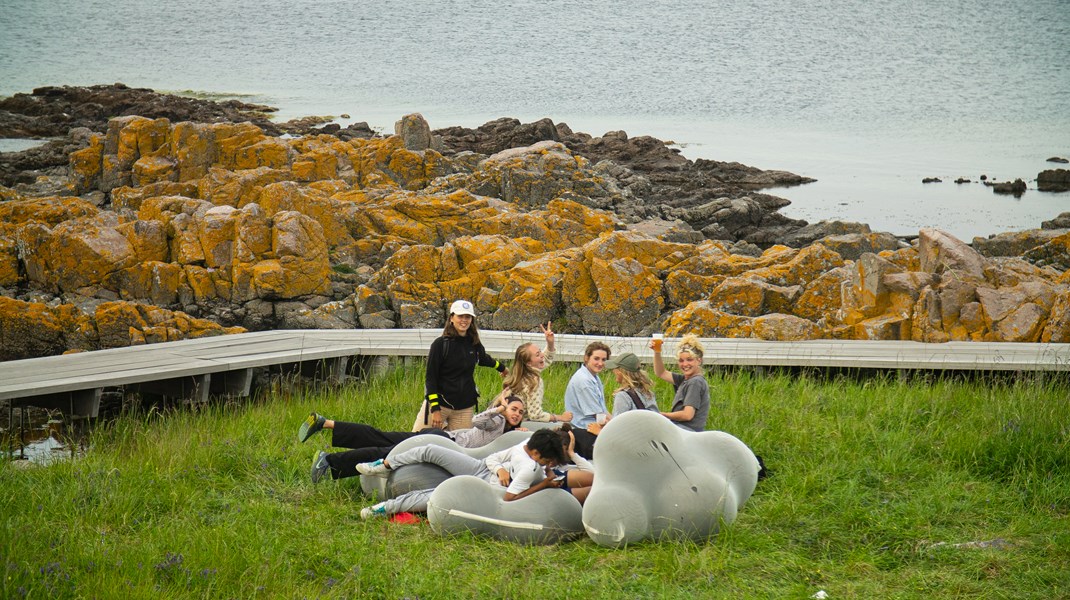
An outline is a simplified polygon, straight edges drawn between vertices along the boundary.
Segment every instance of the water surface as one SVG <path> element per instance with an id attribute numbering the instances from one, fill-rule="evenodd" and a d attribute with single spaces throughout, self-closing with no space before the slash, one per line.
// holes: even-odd
<path id="1" fill-rule="evenodd" d="M 546 117 L 595 134 L 622 129 L 633 135 L 648 134 L 680 143 L 687 157 L 738 161 L 768 169 L 784 169 L 817 178 L 818 183 L 778 192 L 794 202 L 784 213 L 813 221 L 828 218 L 858 220 L 904 235 L 924 226 L 941 226 L 961 237 L 1032 227 L 1070 207 L 1070 195 L 1029 192 L 1019 200 L 995 195 L 979 184 L 955 186 L 956 177 L 1035 178 L 1050 156 L 1070 156 L 1070 3 L 1064 0 L 905 2 L 754 0 L 696 3 L 626 0 L 561 1 L 479 0 L 408 3 L 323 0 L 189 1 L 5 0 L 0 8 L 0 94 L 6 95 L 44 85 L 122 82 L 164 90 L 236 95 L 281 107 L 280 117 L 347 113 L 387 132 L 403 113 L 421 111 L 434 127 L 473 126 L 504 115 L 528 121 Z M 922 185 L 922 177 L 943 177 L 946 183 Z"/>

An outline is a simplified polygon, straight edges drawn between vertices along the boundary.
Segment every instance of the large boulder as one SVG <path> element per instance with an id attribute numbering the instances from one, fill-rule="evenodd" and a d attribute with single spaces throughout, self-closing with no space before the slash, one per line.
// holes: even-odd
<path id="1" fill-rule="evenodd" d="M 655 270 L 643 263 L 652 260 L 633 247 L 622 247 L 614 242 L 620 238 L 615 233 L 586 244 L 582 259 L 570 264 L 565 276 L 561 294 L 567 319 L 585 331 L 599 331 L 614 335 L 638 335 L 645 325 L 652 323 L 658 316 L 664 306 L 661 280 Z M 622 252 L 606 253 L 604 247 L 616 248 Z"/>
<path id="2" fill-rule="evenodd" d="M 776 341 L 797 341 L 824 338 L 824 330 L 812 321 L 793 315 L 775 313 L 756 317 L 752 322 L 753 336 L 760 339 Z"/>
<path id="3" fill-rule="evenodd" d="M 0 360 L 14 360 L 60 354 L 69 348 L 67 334 L 75 328 L 78 315 L 76 310 L 71 306 L 52 308 L 42 303 L 21 301 L 0 296 Z"/>
<path id="4" fill-rule="evenodd" d="M 1008 288 L 995 289 L 984 287 L 978 287 L 976 293 L 983 312 L 986 326 L 990 333 L 988 337 L 991 341 L 1028 342 L 1038 341 L 1044 327 L 1045 321 L 1056 299 L 1056 294 L 1052 286 L 1038 282 L 1031 282 Z"/>
<path id="5" fill-rule="evenodd" d="M 557 252 L 540 256 L 528 261 L 520 262 L 508 271 L 504 284 L 500 291 L 481 290 L 478 303 L 481 310 L 493 309 L 492 325 L 495 329 L 522 331 L 531 329 L 534 323 L 544 323 L 552 320 L 563 312 L 562 288 L 570 263 L 582 256 L 579 250 Z"/>
<path id="6" fill-rule="evenodd" d="M 824 220 L 819 222 L 806 225 L 797 229 L 783 239 L 783 244 L 794 247 L 802 247 L 824 238 L 840 236 L 871 234 L 870 226 L 862 223 L 848 222 L 836 220 Z"/>
<path id="7" fill-rule="evenodd" d="M 89 218 L 64 222 L 49 231 L 43 229 L 29 243 L 29 236 L 22 238 L 28 242 L 24 246 L 30 280 L 43 288 L 64 292 L 78 291 L 82 288 L 99 287 L 115 289 L 118 283 L 114 279 L 120 271 L 133 265 L 137 260 L 134 249 L 127 237 L 117 230 L 114 223 L 104 219 Z"/>
<path id="8" fill-rule="evenodd" d="M 405 116 L 395 123 L 395 135 L 401 138 L 403 144 L 406 149 L 412 151 L 421 151 L 429 149 L 431 146 L 432 139 L 430 127 L 422 115 L 418 113 L 414 113 Z"/>
<path id="9" fill-rule="evenodd" d="M 858 260 L 865 253 L 879 253 L 883 251 L 893 251 L 899 248 L 901 244 L 900 240 L 892 234 L 885 232 L 875 233 L 853 233 L 828 236 L 820 239 L 819 242 L 828 249 L 838 254 L 845 260 Z"/>
<path id="10" fill-rule="evenodd" d="M 537 143 L 528 147 L 505 150 L 484 159 L 464 186 L 474 193 L 487 196 L 492 196 L 528 207 L 542 207 L 555 198 L 564 197 L 597 207 L 609 207 L 618 191 L 593 172 L 586 158 L 572 154 L 563 144 L 548 141 Z"/>
<path id="11" fill-rule="evenodd" d="M 1034 248 L 1041 246 L 1068 232 L 1064 229 L 1052 229 L 1038 229 L 1016 232 L 1007 232 L 993 235 L 986 238 L 975 237 L 971 245 L 984 257 L 1000 257 L 1021 256 Z"/>
<path id="12" fill-rule="evenodd" d="M 745 277 L 732 277 L 724 280 L 712 290 L 709 297 L 710 307 L 737 315 L 750 316 L 757 316 L 769 313 L 789 313 L 792 305 L 799 292 L 799 286 L 784 287 L 771 284 L 761 279 Z"/>
<path id="13" fill-rule="evenodd" d="M 753 318 L 735 315 L 713 308 L 708 301 L 696 301 L 672 313 L 666 321 L 663 329 L 667 336 L 680 336 L 690 333 L 703 337 L 746 338 L 752 337 L 753 331 Z"/>
<path id="14" fill-rule="evenodd" d="M 920 261 L 920 270 L 925 272 L 939 274 L 947 270 L 956 270 L 975 277 L 983 277 L 985 258 L 975 250 L 957 238 L 945 232 L 931 228 L 922 228 L 919 233 L 919 244 L 918 249 Z"/>

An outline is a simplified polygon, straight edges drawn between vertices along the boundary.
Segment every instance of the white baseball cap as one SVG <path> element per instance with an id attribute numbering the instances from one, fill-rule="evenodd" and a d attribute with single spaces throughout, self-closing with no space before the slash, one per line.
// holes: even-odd
<path id="1" fill-rule="evenodd" d="M 455 300 L 450 307 L 450 314 L 459 315 L 469 315 L 473 317 L 476 317 L 473 304 L 466 300 Z"/>

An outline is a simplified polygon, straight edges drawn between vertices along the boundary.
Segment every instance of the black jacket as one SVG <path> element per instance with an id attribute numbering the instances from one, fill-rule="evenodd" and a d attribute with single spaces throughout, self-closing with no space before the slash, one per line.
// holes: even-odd
<path id="1" fill-rule="evenodd" d="M 429 352 L 425 384 L 425 397 L 432 413 L 443 407 L 454 409 L 465 409 L 476 405 L 479 395 L 473 376 L 476 365 L 496 368 L 500 373 L 505 367 L 487 354 L 482 344 L 473 344 L 469 337 L 452 337 L 442 336 L 433 341 Z"/>

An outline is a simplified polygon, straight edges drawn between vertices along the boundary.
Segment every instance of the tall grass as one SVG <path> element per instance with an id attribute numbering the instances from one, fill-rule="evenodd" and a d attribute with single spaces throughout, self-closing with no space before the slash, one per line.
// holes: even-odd
<path id="1" fill-rule="evenodd" d="M 308 473 L 313 454 L 329 445 L 329 433 L 298 444 L 295 429 L 311 409 L 336 418 L 407 431 L 422 397 L 422 363 L 397 363 L 382 376 L 338 389 L 282 385 L 255 401 L 220 403 L 199 410 L 129 414 L 95 429 L 86 457 L 33 469 L 1 465 L 0 596 L 5 598 L 126 597 L 342 598 L 535 597 L 808 597 L 823 588 L 831 598 L 896 597 L 1070 597 L 1070 410 L 1065 381 L 976 381 L 825 378 L 785 373 L 708 373 L 713 402 L 708 428 L 728 431 L 750 445 L 771 469 L 735 523 L 709 542 L 644 543 L 620 550 L 602 549 L 586 539 L 554 547 L 528 547 L 469 537 L 439 538 L 427 527 L 361 521 L 357 513 L 364 504 L 357 478 L 311 485 Z M 573 365 L 556 365 L 545 372 L 548 410 L 558 411 Z M 494 372 L 481 368 L 477 379 L 487 398 L 501 386 Z M 673 390 L 658 382 L 659 403 L 668 409 Z"/>

